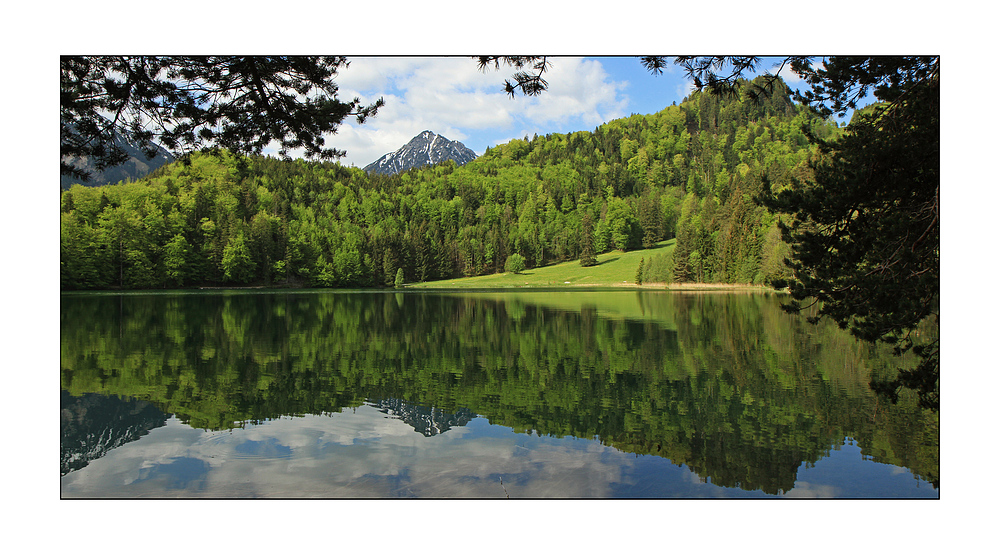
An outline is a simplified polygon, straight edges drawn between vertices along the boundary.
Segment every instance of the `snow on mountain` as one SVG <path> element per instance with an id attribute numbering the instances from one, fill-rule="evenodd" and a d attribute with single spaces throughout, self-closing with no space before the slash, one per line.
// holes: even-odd
<path id="1" fill-rule="evenodd" d="M 476 153 L 459 142 L 453 141 L 429 131 L 423 131 L 395 152 L 387 154 L 364 168 L 365 171 L 383 174 L 395 174 L 417 167 L 436 164 L 446 160 L 454 160 L 458 165 L 462 165 L 476 158 Z"/>

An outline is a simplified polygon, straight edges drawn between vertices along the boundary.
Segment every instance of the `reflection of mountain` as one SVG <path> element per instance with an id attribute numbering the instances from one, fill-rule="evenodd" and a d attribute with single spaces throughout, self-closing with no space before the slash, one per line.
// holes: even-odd
<path id="1" fill-rule="evenodd" d="M 61 475 L 83 468 L 112 449 L 138 439 L 153 429 L 165 425 L 168 416 L 149 403 L 137 400 L 124 400 L 114 397 L 92 394 L 75 397 L 62 390 L 61 395 Z"/>
<path id="2" fill-rule="evenodd" d="M 437 408 L 428 408 L 408 403 L 398 399 L 382 399 L 378 400 L 369 400 L 367 404 L 376 408 L 389 416 L 403 421 L 425 436 L 430 437 L 447 431 L 453 426 L 464 426 L 475 417 L 475 413 L 463 408 L 456 411 L 452 414 Z"/>
<path id="3" fill-rule="evenodd" d="M 379 407 L 397 412 L 424 434 L 436 423 L 451 425 L 447 413 L 462 419 L 461 406 L 497 425 L 554 436 L 594 438 L 625 452 L 656 455 L 687 466 L 715 484 L 774 493 L 790 489 L 800 466 L 814 464 L 847 436 L 856 438 L 866 457 L 905 467 L 932 483 L 938 482 L 937 416 L 908 403 L 878 404 L 867 385 L 872 371 L 892 370 L 899 363 L 859 344 L 835 326 L 813 326 L 782 311 L 776 298 L 762 295 L 695 295 L 648 292 L 607 292 L 609 303 L 633 304 L 644 319 L 606 317 L 593 308 L 537 304 L 524 294 L 512 300 L 492 295 L 399 294 L 376 292 L 274 292 L 252 293 L 99 296 L 65 295 L 62 300 L 62 385 L 73 393 L 100 392 L 147 399 L 196 428 L 223 429 L 241 422 L 291 415 L 336 412 L 372 399 L 399 399 L 398 404 Z M 441 414 L 420 415 L 414 406 L 435 407 Z"/>

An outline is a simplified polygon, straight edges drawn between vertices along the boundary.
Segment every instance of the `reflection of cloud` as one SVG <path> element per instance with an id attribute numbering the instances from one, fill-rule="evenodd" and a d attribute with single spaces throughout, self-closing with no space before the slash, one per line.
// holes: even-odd
<path id="1" fill-rule="evenodd" d="M 793 489 L 785 493 L 783 497 L 794 498 L 832 498 L 840 496 L 841 492 L 840 488 L 831 485 L 813 484 L 807 482 L 797 481 Z"/>
<path id="2" fill-rule="evenodd" d="M 597 443 L 515 434 L 482 433 L 487 425 L 482 420 L 427 438 L 400 420 L 388 418 L 369 405 L 334 415 L 279 419 L 243 429 L 219 432 L 193 430 L 174 419 L 145 438 L 112 451 L 83 470 L 68 474 L 63 480 L 63 496 L 174 497 L 459 497 L 498 498 L 506 492 L 512 497 L 609 497 L 613 483 L 622 481 L 623 468 L 630 464 L 628 456 Z"/>
<path id="3" fill-rule="evenodd" d="M 627 454 L 593 441 L 513 433 L 509 428 L 490 425 L 485 418 L 475 418 L 464 426 L 453 426 L 447 432 L 427 437 L 400 419 L 388 417 L 373 406 L 365 405 L 328 416 L 286 417 L 236 430 L 210 431 L 192 429 L 175 418 L 136 441 L 124 445 L 61 479 L 63 497 L 284 497 L 360 498 L 365 497 L 495 498 L 596 497 L 642 496 L 699 498 L 730 497 L 766 497 L 763 493 L 715 486 L 710 476 L 703 479 L 686 467 L 657 457 Z M 795 486 L 783 496 L 793 498 L 937 496 L 932 488 L 913 489 L 916 484 L 908 472 L 864 459 L 859 446 L 846 443 L 810 467 L 800 468 Z"/>
<path id="4" fill-rule="evenodd" d="M 198 441 L 203 432 L 182 424 L 175 418 L 170 418 L 163 427 L 153 430 L 144 438 L 108 452 L 104 457 L 91 462 L 85 472 L 73 472 L 62 478 L 62 492 L 64 496 L 103 496 L 102 492 L 111 492 L 110 496 L 156 496 L 169 476 L 165 473 L 158 479 L 149 480 L 154 468 L 169 465 L 175 460 L 188 456 L 189 445 Z M 210 451 L 206 451 L 201 458 L 211 465 Z M 127 493 L 123 493 L 121 488 L 128 488 Z"/>

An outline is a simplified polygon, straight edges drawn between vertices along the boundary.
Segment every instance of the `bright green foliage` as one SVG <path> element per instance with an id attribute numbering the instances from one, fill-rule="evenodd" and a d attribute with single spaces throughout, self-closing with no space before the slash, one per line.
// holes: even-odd
<path id="1" fill-rule="evenodd" d="M 189 255 L 190 247 L 188 242 L 182 234 L 177 234 L 167 243 L 164 252 L 164 268 L 169 285 L 180 287 L 184 285 L 190 274 L 189 259 Z"/>
<path id="2" fill-rule="evenodd" d="M 99 247 L 102 241 L 98 234 L 98 230 L 92 227 L 80 224 L 78 212 L 61 213 L 60 246 L 61 259 L 60 266 L 61 289 L 97 289 L 107 287 L 110 283 L 107 271 L 107 250 Z"/>
<path id="3" fill-rule="evenodd" d="M 625 200 L 612 196 L 608 201 L 606 218 L 611 235 L 612 243 L 615 249 L 623 251 L 630 250 L 638 247 L 641 241 L 642 230 L 637 219 L 634 214 L 631 206 Z"/>
<path id="4" fill-rule="evenodd" d="M 226 280 L 242 284 L 250 281 L 254 274 L 256 268 L 256 264 L 250 255 L 243 232 L 232 238 L 223 251 L 222 258 L 222 266 Z"/>
<path id="5" fill-rule="evenodd" d="M 404 283 L 404 273 L 402 268 L 399 268 L 396 273 L 396 276 L 394 282 L 394 287 L 398 288 L 402 287 Z"/>
<path id="6" fill-rule="evenodd" d="M 675 282 L 673 271 L 674 267 L 674 249 L 670 251 L 650 257 L 643 271 L 643 278 L 645 283 L 668 283 Z"/>
<path id="7" fill-rule="evenodd" d="M 61 282 L 64 289 L 191 287 L 207 285 L 270 285 L 336 287 L 393 287 L 398 269 L 418 282 L 501 273 L 510 255 L 523 256 L 526 269 L 577 259 L 585 267 L 603 253 L 648 248 L 665 239 L 677 238 L 675 266 L 664 271 L 659 259 L 657 280 L 763 283 L 789 278 L 773 233 L 773 214 L 752 202 L 766 179 L 776 186 L 810 175 L 810 151 L 797 134 L 800 126 L 836 131 L 807 109 L 791 104 L 783 87 L 762 108 L 745 99 L 722 100 L 699 93 L 658 113 L 615 120 L 593 130 L 516 140 L 493 148 L 466 166 L 444 163 L 392 176 L 372 175 L 334 163 L 196 153 L 137 182 L 90 188 L 75 186 L 61 196 Z M 690 266 L 696 250 L 698 267 Z"/>
<path id="8" fill-rule="evenodd" d="M 518 274 L 526 270 L 526 265 L 524 257 L 519 254 L 516 253 L 509 255 L 505 263 L 505 272 Z"/>

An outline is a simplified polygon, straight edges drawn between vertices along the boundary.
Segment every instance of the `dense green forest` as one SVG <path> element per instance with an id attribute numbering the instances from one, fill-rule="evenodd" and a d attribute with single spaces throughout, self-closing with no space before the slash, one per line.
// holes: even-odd
<path id="1" fill-rule="evenodd" d="M 527 268 L 568 260 L 587 260 L 602 252 L 645 248 L 676 236 L 676 248 L 669 254 L 648 258 L 636 276 L 644 281 L 780 284 L 791 275 L 783 261 L 790 249 L 781 241 L 777 217 L 753 201 L 767 182 L 774 188 L 811 175 L 809 133 L 824 138 L 841 132 L 835 124 L 791 100 L 786 86 L 779 82 L 772 93 L 755 101 L 746 97 L 725 99 L 701 92 L 652 115 L 634 115 L 585 131 L 514 140 L 494 148 L 462 168 L 450 162 L 393 176 L 373 175 L 335 163 L 234 156 L 224 152 L 198 153 L 162 168 L 140 181 L 95 187 L 74 186 L 61 194 L 61 285 L 63 289 L 143 289 L 199 286 L 300 285 L 319 287 L 392 287 L 402 271 L 402 281 L 413 282 L 503 272 L 509 255 L 523 256 Z"/>

